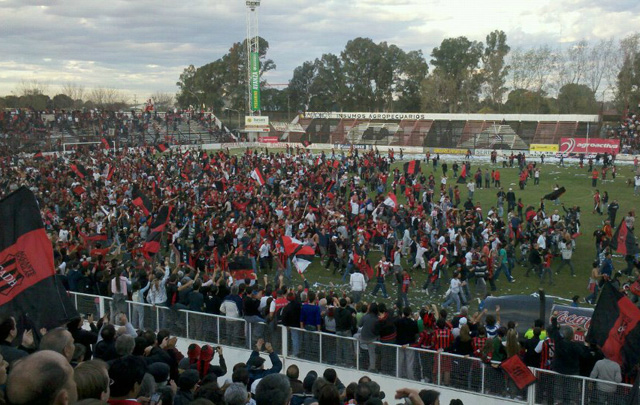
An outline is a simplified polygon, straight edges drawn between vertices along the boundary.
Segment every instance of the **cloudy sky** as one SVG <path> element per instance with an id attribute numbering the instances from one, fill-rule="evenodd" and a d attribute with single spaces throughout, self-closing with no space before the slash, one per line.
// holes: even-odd
<path id="1" fill-rule="evenodd" d="M 150 0 L 0 0 L 0 95 L 10 94 L 18 89 L 21 81 L 37 81 L 47 84 L 49 93 L 54 96 L 65 83 L 75 82 L 88 88 L 99 87 L 117 88 L 140 101 L 156 91 L 176 93 L 176 80 L 188 64 L 199 66 L 221 57 L 234 42 L 243 40 L 245 33 L 245 0 L 184 0 L 180 1 Z M 360 36 L 396 44 L 406 50 L 422 49 L 426 56 L 445 38 L 464 35 L 473 40 L 483 40 L 490 31 L 500 28 L 507 33 L 509 46 L 526 48 L 542 44 L 567 46 L 581 39 L 621 38 L 640 25 L 640 0 L 539 0 L 534 2 L 519 0 L 263 0 L 260 9 L 260 35 L 270 42 L 269 56 L 278 67 L 266 77 L 270 83 L 287 83 L 294 68 L 325 53 L 339 53 L 350 39 Z"/>

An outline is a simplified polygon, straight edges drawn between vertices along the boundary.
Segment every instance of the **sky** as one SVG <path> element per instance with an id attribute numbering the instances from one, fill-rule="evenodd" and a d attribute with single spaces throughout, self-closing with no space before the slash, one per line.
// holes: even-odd
<path id="1" fill-rule="evenodd" d="M 197 67 L 215 60 L 225 54 L 233 43 L 242 41 L 246 34 L 244 0 L 184 0 L 178 1 L 152 0 L 0 0 L 0 95 L 16 93 L 23 82 L 41 82 L 51 96 L 57 94 L 65 83 L 76 83 L 88 89 L 99 87 L 118 89 L 140 103 L 155 92 L 176 93 L 179 74 L 190 64 Z M 620 39 L 630 34 L 633 26 L 640 27 L 640 0 L 598 0 L 415 0 L 262 0 L 259 10 L 259 34 L 270 43 L 268 55 L 278 67 L 265 75 L 269 83 L 286 85 L 296 67 L 325 53 L 339 53 L 350 39 L 364 37 L 395 44 L 407 51 L 422 50 L 428 61 L 431 50 L 447 37 L 465 36 L 472 40 L 483 41 L 488 33 L 497 29 L 505 31 L 511 48 L 529 48 L 539 45 L 568 46 L 582 39 L 593 41 L 611 38 Z"/>

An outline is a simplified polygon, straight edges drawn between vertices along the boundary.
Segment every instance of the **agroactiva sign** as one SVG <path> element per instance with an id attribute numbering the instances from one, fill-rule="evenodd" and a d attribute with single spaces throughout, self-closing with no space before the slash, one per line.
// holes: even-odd
<path id="1" fill-rule="evenodd" d="M 588 138 L 561 138 L 559 152 L 564 154 L 579 153 L 602 153 L 615 154 L 619 153 L 620 147 L 620 141 L 616 139 Z"/>

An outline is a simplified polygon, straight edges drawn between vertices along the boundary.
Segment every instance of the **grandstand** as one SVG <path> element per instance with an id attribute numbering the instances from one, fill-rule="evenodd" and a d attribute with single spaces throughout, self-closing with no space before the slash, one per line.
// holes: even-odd
<path id="1" fill-rule="evenodd" d="M 509 114 L 434 114 L 412 113 L 405 114 L 387 113 L 348 113 L 326 112 L 308 112 L 293 121 L 305 130 L 305 134 L 290 135 L 287 140 L 294 142 L 301 140 L 308 140 L 315 143 L 341 144 L 346 143 L 375 145 L 460 148 L 482 148 L 493 147 L 518 150 L 528 149 L 530 143 L 557 144 L 562 137 L 596 137 L 600 130 L 600 118 L 596 115 L 531 115 Z"/>

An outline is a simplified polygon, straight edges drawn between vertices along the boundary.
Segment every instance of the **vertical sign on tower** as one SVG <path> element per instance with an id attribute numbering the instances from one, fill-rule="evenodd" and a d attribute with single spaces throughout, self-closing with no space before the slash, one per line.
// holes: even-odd
<path id="1" fill-rule="evenodd" d="M 259 52 L 252 52 L 250 56 L 250 82 L 251 94 L 250 107 L 252 111 L 258 111 L 261 109 L 260 94 L 260 69 Z"/>

